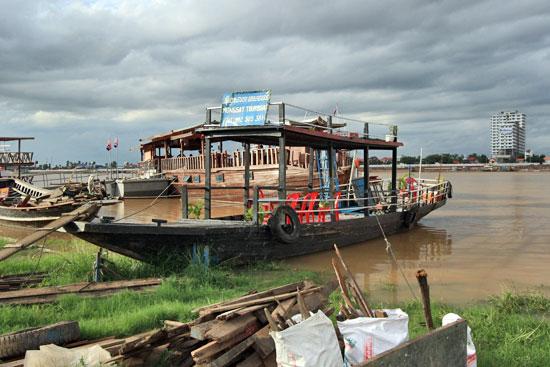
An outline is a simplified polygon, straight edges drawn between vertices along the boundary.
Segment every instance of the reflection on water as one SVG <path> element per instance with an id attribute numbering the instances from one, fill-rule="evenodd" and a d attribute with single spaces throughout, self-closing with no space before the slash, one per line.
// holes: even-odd
<path id="1" fill-rule="evenodd" d="M 453 183 L 454 197 L 444 206 L 423 219 L 414 229 L 389 237 L 394 252 L 414 291 L 419 294 L 414 272 L 423 267 L 427 272 L 432 299 L 458 304 L 462 304 L 485 298 L 492 294 L 499 293 L 503 286 L 515 286 L 521 289 L 537 288 L 550 296 L 550 240 L 550 196 L 545 189 L 550 186 L 550 172 L 449 172 L 442 174 Z M 361 286 L 366 290 L 373 301 L 394 302 L 413 298 L 398 268 L 388 255 L 384 240 L 380 239 L 342 248 L 341 251 Z M 181 203 L 179 199 L 160 199 L 153 206 L 143 211 L 152 201 L 151 199 L 126 200 L 124 204 L 102 208 L 100 214 L 120 218 L 136 213 L 124 221 L 150 223 L 154 217 L 175 221 L 181 217 Z M 320 253 L 285 260 L 291 267 L 296 268 L 332 272 L 331 259 L 334 255 L 332 251 Z M 243 214 L 243 206 L 216 202 L 213 215 Z M 436 178 L 437 173 L 426 173 L 423 178 Z"/>

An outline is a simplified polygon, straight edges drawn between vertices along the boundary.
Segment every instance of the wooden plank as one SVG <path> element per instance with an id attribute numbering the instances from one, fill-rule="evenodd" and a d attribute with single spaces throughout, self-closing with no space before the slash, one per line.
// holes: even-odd
<path id="1" fill-rule="evenodd" d="M 218 324 L 222 322 L 223 321 L 217 320 L 212 320 L 210 321 L 205 322 L 195 325 L 191 326 L 190 331 L 190 336 L 198 340 L 205 340 L 206 338 L 206 333 L 213 327 Z"/>
<path id="2" fill-rule="evenodd" d="M 59 286 L 47 287 L 24 289 L 13 291 L 4 292 L 0 293 L 0 304 L 6 305 L 21 304 L 31 304 L 49 302 L 57 299 L 60 295 L 67 294 L 76 294 L 82 296 L 101 296 L 110 295 L 127 289 L 132 290 L 140 290 L 159 285 L 163 282 L 160 278 L 152 278 L 148 279 L 127 280 L 123 281 L 81 283 Z"/>
<path id="3" fill-rule="evenodd" d="M 264 367 L 277 367 L 276 357 L 276 353 L 274 352 L 267 357 L 266 358 L 262 358 L 263 366 Z"/>
<path id="4" fill-rule="evenodd" d="M 268 324 L 261 329 L 253 336 L 256 339 L 252 345 L 253 349 L 263 358 L 266 358 L 275 351 L 275 345 L 273 340 L 269 333 L 271 330 Z"/>
<path id="5" fill-rule="evenodd" d="M 208 364 L 208 367 L 224 367 L 229 365 L 235 361 L 238 357 L 254 343 L 255 338 L 249 337 L 232 348 L 214 361 Z"/>
<path id="6" fill-rule="evenodd" d="M 209 330 L 205 334 L 208 339 L 213 339 L 217 341 L 222 342 L 229 340 L 245 331 L 250 328 L 258 322 L 255 316 L 251 314 L 245 314 L 245 315 L 223 322 L 217 324 Z M 248 334 L 251 335 L 255 330 Z"/>
<path id="7" fill-rule="evenodd" d="M 246 306 L 250 306 L 263 303 L 271 302 L 275 302 L 275 299 L 282 300 L 290 298 L 296 296 L 297 292 L 293 291 L 295 292 L 291 292 L 273 296 L 250 300 L 233 304 L 227 305 L 223 305 L 217 308 L 214 312 L 223 312 L 235 308 Z M 317 288 L 312 288 L 308 290 L 303 291 L 302 294 L 307 294 L 312 293 L 316 291 L 320 291 L 323 287 L 315 287 Z"/>
<path id="8" fill-rule="evenodd" d="M 404 343 L 355 366 L 358 367 L 374 367 L 407 366 L 460 367 L 466 366 L 466 332 L 467 324 L 466 320 L 462 319 L 435 330 Z"/>
<path id="9" fill-rule="evenodd" d="M 253 353 L 249 355 L 246 359 L 236 365 L 236 367 L 263 367 L 263 361 L 262 361 L 257 353 L 253 352 Z"/>
<path id="10" fill-rule="evenodd" d="M 231 339 L 224 342 L 215 341 L 215 340 L 203 346 L 192 351 L 191 353 L 196 363 L 201 363 L 215 355 L 225 350 L 230 348 L 239 342 L 249 337 L 260 329 L 260 325 L 257 323 L 251 327 L 247 329 L 243 332 L 236 336 Z"/>
<path id="11" fill-rule="evenodd" d="M 272 315 L 275 319 L 276 315 L 279 315 L 286 319 L 290 318 L 292 316 L 288 311 L 296 304 L 297 300 L 296 298 L 289 298 L 291 299 L 284 300 L 280 302 L 278 302 L 278 305 L 272 313 Z"/>
<path id="12" fill-rule="evenodd" d="M 200 307 L 192 311 L 193 312 L 209 311 L 214 312 L 218 312 L 217 308 L 221 306 L 227 306 L 232 304 L 239 303 L 256 299 L 264 298 L 270 296 L 282 294 L 287 293 L 293 291 L 296 287 L 303 288 L 304 286 L 304 282 L 297 282 L 293 283 L 270 289 L 262 292 L 244 295 L 244 296 L 225 301 L 210 305 Z M 225 310 L 232 309 L 229 308 Z"/>

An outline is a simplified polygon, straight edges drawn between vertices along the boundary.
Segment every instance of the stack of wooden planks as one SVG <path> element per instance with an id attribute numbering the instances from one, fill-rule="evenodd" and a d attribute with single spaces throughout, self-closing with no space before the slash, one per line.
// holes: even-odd
<path id="1" fill-rule="evenodd" d="M 146 366 L 145 357 L 149 358 L 153 355 L 160 356 L 164 353 L 170 353 L 166 360 L 172 366 L 222 367 L 228 366 L 249 367 L 276 367 L 275 356 L 275 346 L 270 334 L 269 319 L 280 319 L 286 315 L 300 313 L 297 298 L 299 292 L 303 303 L 311 311 L 322 309 L 328 302 L 328 297 L 337 287 L 337 282 L 330 282 L 320 287 L 309 281 L 303 281 L 286 285 L 261 292 L 251 293 L 235 299 L 198 308 L 194 312 L 199 312 L 199 317 L 191 322 L 183 323 L 172 321 L 165 321 L 166 325 L 171 327 L 158 330 L 122 344 L 110 360 L 105 362 L 122 361 L 125 366 Z"/>
<path id="2" fill-rule="evenodd" d="M 36 284 L 40 284 L 43 280 L 43 279 L 47 278 L 49 274 L 45 272 L 38 272 L 36 273 L 15 274 L 5 275 L 0 275 L 0 292 L 5 291 L 9 291 L 16 290 Z"/>

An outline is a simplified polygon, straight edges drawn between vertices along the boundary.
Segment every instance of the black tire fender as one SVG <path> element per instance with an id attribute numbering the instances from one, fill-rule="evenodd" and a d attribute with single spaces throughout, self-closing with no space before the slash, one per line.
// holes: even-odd
<path id="1" fill-rule="evenodd" d="M 269 219 L 268 224 L 272 233 L 279 242 L 288 243 L 292 243 L 298 240 L 300 233 L 300 223 L 299 218 L 295 210 L 291 207 L 287 205 L 282 205 L 277 207 L 276 207 Z"/>
<path id="2" fill-rule="evenodd" d="M 414 226 L 417 214 L 418 208 L 419 207 L 412 207 L 410 210 L 404 213 L 403 222 L 404 226 L 408 228 L 408 229 L 412 229 Z"/>
<path id="3" fill-rule="evenodd" d="M 24 354 L 28 350 L 38 350 L 40 345 L 53 344 L 62 345 L 79 340 L 80 336 L 80 331 L 78 322 L 74 321 L 63 321 L 55 324 L 47 325 L 43 327 L 37 327 L 25 329 L 6 334 L 0 335 L 0 358 L 16 357 Z"/>

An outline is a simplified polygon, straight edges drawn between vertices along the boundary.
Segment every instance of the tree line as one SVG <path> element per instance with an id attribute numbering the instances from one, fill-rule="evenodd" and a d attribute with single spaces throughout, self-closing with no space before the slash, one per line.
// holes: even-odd
<path id="1" fill-rule="evenodd" d="M 422 158 L 423 164 L 438 164 L 436 163 L 448 164 L 482 163 L 485 164 L 489 163 L 489 157 L 484 154 L 479 154 L 473 153 L 467 156 L 459 154 L 442 153 L 444 154 L 432 154 Z M 404 164 L 420 164 L 420 156 L 403 156 L 399 158 L 399 163 Z M 534 154 L 526 159 L 526 162 L 533 163 L 544 163 L 545 154 L 538 155 Z M 369 158 L 369 164 L 391 164 L 391 159 L 383 158 L 379 159 L 378 157 L 374 156 Z"/>

